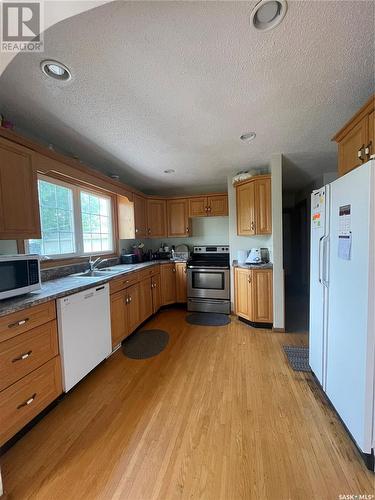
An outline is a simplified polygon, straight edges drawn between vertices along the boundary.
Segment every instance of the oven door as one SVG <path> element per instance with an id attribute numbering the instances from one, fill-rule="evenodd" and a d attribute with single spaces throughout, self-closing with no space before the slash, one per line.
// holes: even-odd
<path id="1" fill-rule="evenodd" d="M 222 299 L 229 299 L 230 292 L 229 279 L 230 273 L 229 269 L 217 268 L 188 268 L 188 297 Z"/>

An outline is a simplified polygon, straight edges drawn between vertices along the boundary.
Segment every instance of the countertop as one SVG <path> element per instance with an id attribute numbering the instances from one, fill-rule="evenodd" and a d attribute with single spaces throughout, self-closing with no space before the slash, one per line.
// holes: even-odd
<path id="1" fill-rule="evenodd" d="M 0 317 L 24 309 L 55 299 L 85 290 L 100 284 L 106 283 L 118 277 L 150 266 L 169 263 L 178 261 L 158 260 L 136 264 L 110 266 L 110 268 L 115 268 L 121 270 L 120 272 L 106 276 L 94 277 L 80 277 L 73 275 L 43 282 L 40 290 L 16 297 L 3 300 L 0 301 Z"/>
<path id="2" fill-rule="evenodd" d="M 271 262 L 267 263 L 259 264 L 240 264 L 236 261 L 233 261 L 233 267 L 236 267 L 244 269 L 273 269 L 273 265 Z"/>

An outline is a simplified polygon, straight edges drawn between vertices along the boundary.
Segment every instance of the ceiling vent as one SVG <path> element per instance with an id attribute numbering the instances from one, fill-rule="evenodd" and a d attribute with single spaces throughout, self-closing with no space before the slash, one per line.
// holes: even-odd
<path id="1" fill-rule="evenodd" d="M 287 4 L 286 0 L 262 0 L 257 3 L 251 14 L 250 21 L 251 25 L 255 27 L 258 31 L 267 31 L 272 29 L 279 25 L 285 16 L 287 9 Z"/>

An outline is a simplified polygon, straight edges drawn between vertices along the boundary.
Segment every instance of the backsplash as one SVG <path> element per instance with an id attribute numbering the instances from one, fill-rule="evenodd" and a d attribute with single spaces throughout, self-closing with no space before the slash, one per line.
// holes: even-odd
<path id="1" fill-rule="evenodd" d="M 41 269 L 41 278 L 43 282 L 64 277 L 69 275 L 86 271 L 89 267 L 87 262 L 82 263 L 63 266 L 45 269 Z M 117 257 L 110 259 L 98 267 L 100 268 L 107 267 L 119 264 L 120 260 Z"/>

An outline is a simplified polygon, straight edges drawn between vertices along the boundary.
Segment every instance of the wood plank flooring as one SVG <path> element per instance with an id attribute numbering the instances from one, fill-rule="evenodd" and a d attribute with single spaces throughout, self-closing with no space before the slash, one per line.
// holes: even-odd
<path id="1" fill-rule="evenodd" d="M 158 500 L 181 499 L 228 500 L 247 499 L 312 500 L 338 499 L 340 494 L 374 494 L 374 475 L 367 471 L 357 451 L 309 374 L 293 372 L 288 365 L 281 348 L 282 344 L 305 344 L 308 338 L 302 334 L 283 334 L 253 329 L 233 318 L 230 325 L 216 328 L 192 326 L 184 322 L 185 312 L 177 309 L 160 312 L 146 326 L 166 329 L 170 334 L 169 346 L 159 356 L 146 360 L 129 360 L 119 351 L 91 374 L 50 413 L 1 458 L 5 486 L 11 499 L 65 500 L 94 499 Z"/>

